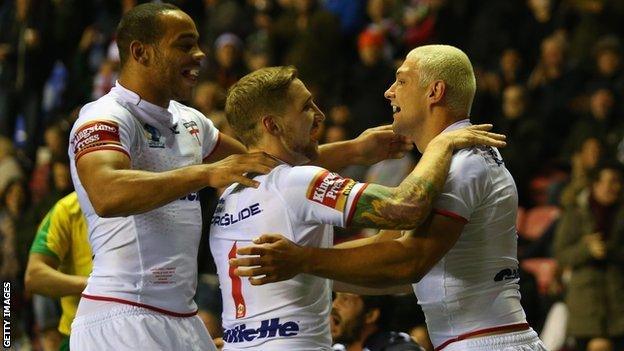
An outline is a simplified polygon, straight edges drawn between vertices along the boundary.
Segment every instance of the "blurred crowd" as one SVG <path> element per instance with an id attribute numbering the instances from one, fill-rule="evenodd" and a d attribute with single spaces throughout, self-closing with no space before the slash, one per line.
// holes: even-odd
<path id="1" fill-rule="evenodd" d="M 227 89 L 246 73 L 265 66 L 289 64 L 296 66 L 326 116 L 323 141 L 332 142 L 352 138 L 371 126 L 392 123 L 391 108 L 382 95 L 394 80 L 394 71 L 410 48 L 438 42 L 464 49 L 474 65 L 478 86 L 471 121 L 493 123 L 497 132 L 508 135 L 508 146 L 500 151 L 520 190 L 520 208 L 518 222 L 522 299 L 530 323 L 552 350 L 624 350 L 624 199 L 622 195 L 624 152 L 624 0 L 181 0 L 170 1 L 194 17 L 200 35 L 201 47 L 207 55 L 193 99 L 188 103 L 209 117 L 222 132 L 231 134 L 223 111 Z M 5 0 L 0 3 L 0 267 L 3 281 L 13 282 L 13 337 L 15 349 L 46 350 L 45 331 L 56 328 L 53 302 L 36 305 L 22 284 L 29 251 L 39 223 L 56 201 L 73 191 L 67 156 L 68 132 L 82 105 L 107 93 L 117 80 L 119 57 L 115 41 L 115 28 L 122 14 L 142 0 Z M 201 315 L 213 335 L 219 335 L 220 298 L 206 239 L 200 249 L 198 301 Z M 351 166 L 340 173 L 360 180 L 395 185 L 409 172 L 420 156 L 415 153 L 402 159 L 383 162 L 368 168 Z M 401 306 L 386 325 L 397 331 L 409 332 L 427 347 L 426 328 L 413 296 L 394 297 Z M 209 218 L 216 203 L 214 190 L 202 191 L 203 213 Z M 367 230 L 337 231 L 337 241 L 372 234 Z"/>

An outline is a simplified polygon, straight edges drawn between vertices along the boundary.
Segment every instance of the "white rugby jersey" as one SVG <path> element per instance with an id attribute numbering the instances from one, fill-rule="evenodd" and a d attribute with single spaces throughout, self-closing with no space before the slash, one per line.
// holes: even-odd
<path id="1" fill-rule="evenodd" d="M 498 150 L 490 147 L 475 147 L 457 151 L 453 156 L 448 177 L 442 193 L 434 203 L 434 212 L 467 222 L 456 244 L 426 275 L 419 283 L 413 285 L 414 291 L 424 312 L 431 340 L 437 351 L 455 340 L 476 333 L 503 331 L 511 326 L 526 325 L 525 315 L 520 303 L 517 251 L 517 234 L 515 225 L 517 212 L 517 192 L 512 176 L 505 167 Z M 470 125 L 467 119 L 450 125 L 445 131 L 453 130 Z"/>
<path id="2" fill-rule="evenodd" d="M 344 227 L 348 224 L 355 210 L 355 205 L 366 184 L 343 178 L 320 167 L 279 165 L 268 174 L 255 177 L 260 183 L 259 189 L 245 188 L 235 185 L 230 186 L 221 197 L 211 222 L 210 246 L 217 268 L 223 300 L 224 350 L 331 350 L 331 336 L 329 326 L 329 316 L 331 309 L 331 280 L 304 274 L 300 274 L 290 280 L 261 286 L 252 286 L 248 280 L 235 276 L 227 260 L 236 256 L 236 248 L 252 245 L 252 240 L 264 233 L 279 233 L 300 245 L 325 248 L 333 246 L 333 225 Z"/>
<path id="3" fill-rule="evenodd" d="M 70 135 L 69 155 L 71 159 L 71 173 L 81 207 L 88 221 L 89 241 L 93 251 L 93 269 L 82 296 L 91 299 L 130 304 L 177 316 L 189 316 L 196 313 L 197 307 L 193 300 L 196 288 L 197 272 L 196 260 L 202 222 L 199 199 L 195 192 L 161 207 L 145 213 L 125 217 L 101 218 L 96 214 L 76 172 L 76 161 L 86 153 L 102 150 L 114 150 L 126 154 L 130 160 L 132 169 L 160 172 L 200 163 L 215 149 L 219 139 L 219 133 L 210 120 L 197 111 L 174 101 L 166 109 L 142 100 L 137 94 L 117 84 L 107 95 L 83 107 Z M 136 192 L 145 190 L 137 187 Z"/>

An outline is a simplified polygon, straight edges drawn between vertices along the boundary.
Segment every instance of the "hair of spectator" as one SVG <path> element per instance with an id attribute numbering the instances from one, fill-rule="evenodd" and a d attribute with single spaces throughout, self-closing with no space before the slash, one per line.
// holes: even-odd
<path id="1" fill-rule="evenodd" d="M 364 314 L 374 309 L 379 309 L 379 317 L 375 323 L 379 328 L 383 330 L 387 330 L 393 317 L 394 301 L 393 297 L 385 295 L 373 295 L 369 296 L 365 295 L 361 295 L 364 307 Z"/>
<path id="2" fill-rule="evenodd" d="M 166 3 L 146 3 L 134 7 L 123 16 L 116 30 L 116 40 L 119 51 L 120 65 L 123 68 L 129 57 L 130 44 L 135 40 L 146 44 L 154 44 L 163 36 L 164 32 L 161 27 L 162 23 L 159 17 L 163 12 L 180 9 L 174 5 Z"/>
<path id="3" fill-rule="evenodd" d="M 257 124 L 263 116 L 270 115 L 280 116 L 285 110 L 290 101 L 287 95 L 290 85 L 297 77 L 298 71 L 293 66 L 279 66 L 263 68 L 253 72 L 240 79 L 237 83 L 232 86 L 228 92 L 225 109 L 227 119 L 229 123 L 244 144 L 249 147 L 255 145 L 259 140 L 261 135 Z"/>
<path id="4" fill-rule="evenodd" d="M 588 177 L 592 185 L 600 180 L 601 174 L 604 170 L 610 170 L 618 173 L 620 179 L 624 179 L 624 168 L 617 162 L 613 160 L 606 160 L 600 162 L 595 168 L 589 171 Z"/>
<path id="5" fill-rule="evenodd" d="M 420 86 L 425 87 L 437 80 L 441 80 L 445 82 L 446 87 L 445 96 L 447 105 L 453 112 L 466 116 L 470 115 L 472 105 L 476 90 L 476 79 L 472 65 L 467 55 L 462 51 L 455 47 L 447 45 L 427 45 L 416 48 L 408 54 L 408 58 L 412 57 L 416 60 Z"/>

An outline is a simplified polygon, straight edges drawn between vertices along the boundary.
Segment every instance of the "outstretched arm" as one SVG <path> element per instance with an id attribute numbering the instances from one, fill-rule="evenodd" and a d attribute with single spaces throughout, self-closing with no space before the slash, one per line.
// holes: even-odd
<path id="1" fill-rule="evenodd" d="M 355 139 L 325 144 L 319 146 L 319 158 L 311 163 L 333 171 L 338 171 L 343 168 L 350 165 L 371 165 L 385 159 L 394 158 L 401 158 L 409 151 L 413 149 L 412 142 L 403 137 L 393 133 L 391 124 L 378 127 L 370 128 L 365 131 Z"/>
<path id="2" fill-rule="evenodd" d="M 103 217 L 125 216 L 145 212 L 161 206 L 207 186 L 214 187 L 223 187 L 235 182 L 250 186 L 257 187 L 257 182 L 244 177 L 243 173 L 250 172 L 265 174 L 278 164 L 276 160 L 263 153 L 233 155 L 214 163 L 189 166 L 165 172 L 154 172 L 131 169 L 130 160 L 124 153 L 108 150 L 98 150 L 84 155 L 77 160 L 77 171 L 81 181 L 97 214 Z"/>
<path id="3" fill-rule="evenodd" d="M 381 241 L 362 246 L 345 249 L 325 249 L 299 246 L 279 235 L 264 235 L 253 242 L 258 245 L 239 248 L 237 252 L 241 255 L 257 255 L 254 257 L 242 257 L 230 260 L 230 264 L 235 268 L 235 275 L 250 277 L 251 285 L 259 285 L 289 279 L 300 273 L 305 273 L 353 284 L 378 288 L 418 282 L 452 247 L 458 239 L 464 226 L 464 222 L 457 219 L 433 214 L 425 224 L 415 231 L 404 235 L 398 239 L 387 241 Z"/>

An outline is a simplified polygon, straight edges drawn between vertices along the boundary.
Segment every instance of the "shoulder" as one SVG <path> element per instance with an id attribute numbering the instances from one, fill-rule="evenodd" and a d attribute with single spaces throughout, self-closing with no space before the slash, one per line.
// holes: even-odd
<path id="1" fill-rule="evenodd" d="M 131 117 L 131 115 L 128 110 L 124 107 L 111 95 L 105 95 L 99 99 L 83 106 L 80 111 L 78 120 L 87 121 L 91 120 L 112 118 L 113 119 L 123 119 Z"/>
<path id="2" fill-rule="evenodd" d="M 58 210 L 70 215 L 82 215 L 82 213 L 79 202 L 77 192 L 73 192 L 58 201 L 56 206 Z"/>
<path id="3" fill-rule="evenodd" d="M 486 148 L 473 147 L 459 150 L 453 155 L 449 173 L 451 176 L 472 177 L 479 177 L 485 175 L 487 172 L 489 167 L 486 161 L 486 154 L 490 152 Z"/>

